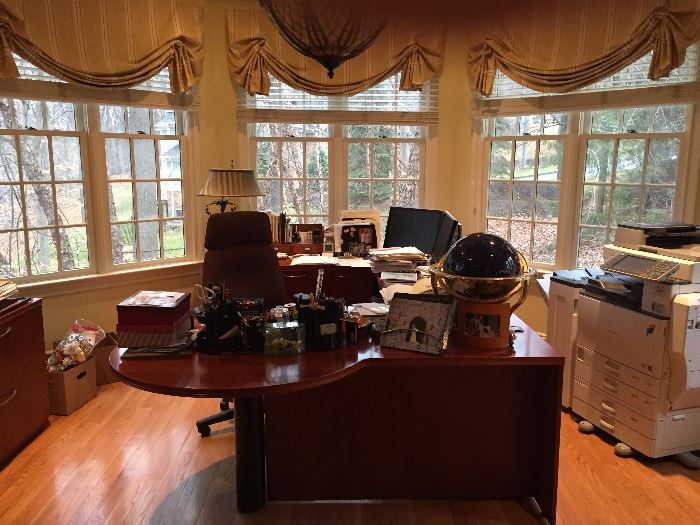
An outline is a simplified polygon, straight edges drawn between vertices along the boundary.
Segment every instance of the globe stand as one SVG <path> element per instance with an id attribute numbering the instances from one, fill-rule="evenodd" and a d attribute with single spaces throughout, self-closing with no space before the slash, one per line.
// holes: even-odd
<path id="1" fill-rule="evenodd" d="M 440 289 L 457 298 L 457 331 L 454 335 L 460 345 L 478 349 L 506 349 L 512 345 L 515 335 L 510 329 L 510 318 L 512 313 L 525 301 L 530 277 L 536 273 L 535 269 L 530 269 L 522 255 L 518 253 L 520 258 L 522 271 L 519 275 L 504 277 L 472 277 L 455 275 L 444 270 L 444 257 L 436 264 L 430 267 L 432 286 L 436 294 Z"/>

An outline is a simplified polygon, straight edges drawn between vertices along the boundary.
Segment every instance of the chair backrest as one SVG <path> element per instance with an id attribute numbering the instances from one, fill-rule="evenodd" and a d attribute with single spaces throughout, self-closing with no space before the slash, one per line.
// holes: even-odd
<path id="1" fill-rule="evenodd" d="M 253 211 L 236 211 L 232 212 L 212 214 L 208 220 L 205 238 L 205 253 L 202 274 L 202 283 L 225 283 L 231 291 L 231 297 L 262 297 L 267 309 L 286 302 L 282 277 L 275 250 L 271 246 L 272 239 L 269 219 L 266 213 Z"/>

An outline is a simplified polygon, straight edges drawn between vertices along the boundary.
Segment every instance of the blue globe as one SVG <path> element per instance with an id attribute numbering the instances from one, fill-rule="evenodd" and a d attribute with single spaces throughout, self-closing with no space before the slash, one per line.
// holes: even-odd
<path id="1" fill-rule="evenodd" d="M 466 236 L 459 240 L 449 249 L 444 261 L 443 270 L 452 274 L 467 277 L 511 277 L 520 275 L 522 270 L 519 253 L 509 242 L 498 236 L 487 233 L 475 233 Z"/>
<path id="2" fill-rule="evenodd" d="M 465 236 L 455 243 L 446 254 L 441 268 L 442 272 L 457 277 L 451 281 L 450 292 L 456 292 L 458 296 L 479 300 L 494 300 L 506 296 L 517 286 L 518 282 L 506 278 L 519 276 L 527 271 L 525 260 L 515 248 L 506 240 L 498 236 L 487 233 L 476 233 Z M 460 280 L 459 277 L 479 279 L 474 281 Z M 492 281 L 488 278 L 500 278 Z"/>

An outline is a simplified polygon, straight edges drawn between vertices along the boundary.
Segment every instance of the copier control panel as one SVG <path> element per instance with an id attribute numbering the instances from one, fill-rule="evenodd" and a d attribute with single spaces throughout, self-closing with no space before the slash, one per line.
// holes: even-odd
<path id="1" fill-rule="evenodd" d="M 625 253 L 620 253 L 605 261 L 601 266 L 603 270 L 630 276 L 650 281 L 660 281 L 674 272 L 680 266 L 672 261 L 647 258 L 636 255 Z"/>

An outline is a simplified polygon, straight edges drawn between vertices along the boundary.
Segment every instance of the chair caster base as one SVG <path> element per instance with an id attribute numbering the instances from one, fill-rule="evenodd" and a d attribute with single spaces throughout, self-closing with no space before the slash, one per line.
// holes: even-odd
<path id="1" fill-rule="evenodd" d="M 196 425 L 197 429 L 201 436 L 202 437 L 208 437 L 211 433 L 211 429 L 209 425 L 197 423 Z"/>

